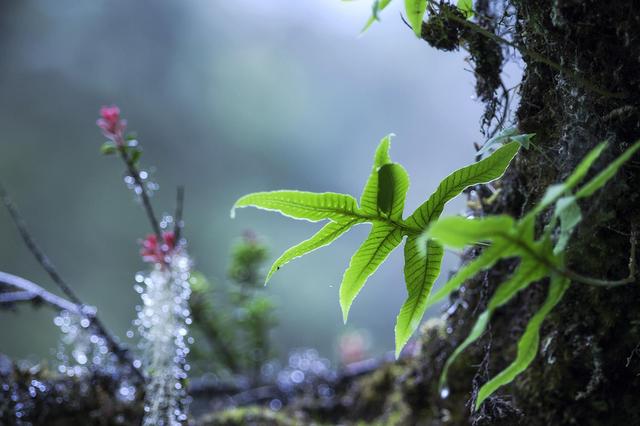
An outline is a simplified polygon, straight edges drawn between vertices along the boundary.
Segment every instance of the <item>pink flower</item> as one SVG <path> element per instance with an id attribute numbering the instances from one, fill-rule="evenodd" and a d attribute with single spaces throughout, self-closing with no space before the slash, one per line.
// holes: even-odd
<path id="1" fill-rule="evenodd" d="M 120 118 L 120 109 L 114 105 L 109 106 L 103 106 L 100 110 L 100 117 L 96 123 L 106 137 L 113 141 L 118 145 L 124 145 L 124 139 L 123 137 L 126 126 L 126 120 Z"/>
<path id="2" fill-rule="evenodd" d="M 145 262 L 163 263 L 165 254 L 171 252 L 175 247 L 175 236 L 172 231 L 168 231 L 162 233 L 163 241 L 163 245 L 159 245 L 155 234 L 150 234 L 142 241 L 141 256 Z"/>

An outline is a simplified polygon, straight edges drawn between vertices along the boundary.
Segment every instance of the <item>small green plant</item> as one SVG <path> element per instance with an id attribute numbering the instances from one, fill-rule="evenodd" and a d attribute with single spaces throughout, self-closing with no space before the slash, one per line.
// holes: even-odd
<path id="1" fill-rule="evenodd" d="M 408 22 L 413 30 L 417 37 L 421 37 L 422 25 L 423 18 L 429 5 L 429 0 L 405 0 L 405 12 Z M 391 0 L 374 0 L 372 4 L 372 13 L 362 30 L 362 32 L 366 31 L 374 22 L 380 20 L 379 15 L 391 2 Z M 473 4 L 472 0 L 458 0 L 456 4 L 458 9 L 461 11 L 466 18 L 470 18 L 474 15 L 473 8 Z"/>
<path id="2" fill-rule="evenodd" d="M 268 255 L 268 248 L 256 237 L 248 231 L 234 246 L 231 255 L 231 262 L 227 274 L 230 281 L 229 286 L 216 286 L 208 281 L 204 275 L 198 272 L 192 273 L 190 280 L 192 291 L 190 306 L 194 322 L 194 331 L 197 335 L 199 343 L 192 348 L 192 359 L 197 361 L 197 365 L 207 368 L 213 364 L 234 375 L 245 375 L 255 384 L 260 383 L 260 368 L 274 356 L 271 344 L 271 332 L 276 323 L 274 312 L 274 304 L 270 298 L 261 294 L 264 280 L 263 267 Z"/>
<path id="3" fill-rule="evenodd" d="M 396 352 L 397 357 L 418 326 L 424 314 L 431 289 L 440 271 L 444 247 L 432 239 L 423 239 L 420 248 L 417 240 L 431 224 L 438 219 L 446 203 L 461 193 L 465 188 L 499 179 L 521 146 L 516 142 L 510 142 L 499 148 L 486 158 L 476 163 L 457 170 L 442 181 L 434 193 L 408 219 L 403 219 L 404 202 L 409 185 L 409 179 L 406 171 L 401 165 L 392 162 L 389 153 L 391 135 L 382 139 L 376 151 L 373 167 L 358 204 L 355 198 L 349 195 L 334 193 L 317 193 L 294 191 L 280 191 L 253 193 L 239 199 L 233 207 L 232 218 L 236 208 L 251 206 L 280 213 L 291 218 L 315 222 L 325 220 L 329 221 L 321 230 L 309 239 L 289 249 L 275 261 L 267 275 L 266 282 L 281 267 L 290 261 L 331 243 L 356 224 L 372 223 L 371 233 L 353 256 L 344 274 L 340 288 L 340 302 L 345 323 L 351 304 L 368 279 L 405 237 L 404 254 L 405 259 L 404 272 L 408 296 L 398 315 L 395 328 Z"/>
<path id="4" fill-rule="evenodd" d="M 497 287 L 484 312 L 480 315 L 466 340 L 458 347 L 447 361 L 442 373 L 440 382 L 441 390 L 445 390 L 448 369 L 461 353 L 483 334 L 493 313 L 508 302 L 519 292 L 533 283 L 548 277 L 550 281 L 547 298 L 529 322 L 519 341 L 516 359 L 504 370 L 480 388 L 475 404 L 476 410 L 493 393 L 500 387 L 509 383 L 529 366 L 538 352 L 540 328 L 545 318 L 561 299 L 571 282 L 600 286 L 614 286 L 627 284 L 635 281 L 635 242 L 632 236 L 629 277 L 616 281 L 606 281 L 580 275 L 567 268 L 564 257 L 565 249 L 573 230 L 583 219 L 577 201 L 590 196 L 616 174 L 618 170 L 640 147 L 639 141 L 579 189 L 574 191 L 606 146 L 602 143 L 591 151 L 564 182 L 549 187 L 540 203 L 519 221 L 503 214 L 480 218 L 449 217 L 435 222 L 418 241 L 436 239 L 440 244 L 459 249 L 481 242 L 490 244 L 479 256 L 464 267 L 447 283 L 428 300 L 427 307 L 446 297 L 477 273 L 494 265 L 498 260 L 506 258 L 520 258 L 519 264 L 512 275 Z M 536 238 L 535 230 L 536 218 L 549 207 L 553 208 L 552 218 L 540 236 Z"/>

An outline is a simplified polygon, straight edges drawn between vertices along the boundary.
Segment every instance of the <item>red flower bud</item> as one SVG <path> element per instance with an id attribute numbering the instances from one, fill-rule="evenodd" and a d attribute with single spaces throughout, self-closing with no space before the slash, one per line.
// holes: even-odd
<path id="1" fill-rule="evenodd" d="M 155 234 L 149 234 L 142 242 L 142 246 L 140 254 L 145 262 L 162 263 L 166 254 L 172 252 L 175 247 L 175 236 L 172 231 L 168 231 L 162 233 L 164 247 L 158 244 L 157 238 Z"/>
<path id="2" fill-rule="evenodd" d="M 123 137 L 126 126 L 126 120 L 120 118 L 120 110 L 117 106 L 114 105 L 110 106 L 103 106 L 100 110 L 100 117 L 96 123 L 106 137 L 113 141 L 118 145 L 124 145 L 124 139 Z"/>

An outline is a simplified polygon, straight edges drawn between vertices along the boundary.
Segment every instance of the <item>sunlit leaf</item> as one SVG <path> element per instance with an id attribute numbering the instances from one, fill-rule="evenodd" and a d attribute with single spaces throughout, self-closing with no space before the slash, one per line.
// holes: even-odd
<path id="1" fill-rule="evenodd" d="M 515 231 L 513 218 L 506 215 L 496 215 L 483 218 L 469 219 L 458 216 L 448 217 L 437 221 L 428 229 L 427 234 L 429 238 L 433 238 L 450 247 L 460 249 L 466 246 L 482 242 L 487 242 L 498 240 Z"/>
<path id="2" fill-rule="evenodd" d="M 367 21 L 364 27 L 362 28 L 361 33 L 363 33 L 368 30 L 371 25 L 376 21 L 380 21 L 379 13 L 387 7 L 392 0 L 375 0 L 372 5 L 372 13 L 370 17 Z"/>
<path id="3" fill-rule="evenodd" d="M 378 171 L 383 165 L 391 163 L 391 159 L 389 155 L 390 142 L 393 135 L 391 134 L 383 138 L 378 145 L 374 158 L 374 163 L 372 170 L 362 193 L 360 201 L 360 209 L 363 213 L 377 215 L 378 213 Z"/>
<path id="4" fill-rule="evenodd" d="M 426 0 L 405 0 L 405 11 L 407 15 L 407 19 L 417 37 L 421 37 L 422 26 L 423 18 L 425 14 L 428 1 Z"/>
<path id="5" fill-rule="evenodd" d="M 469 19 L 474 16 L 473 5 L 473 1 L 471 0 L 458 0 L 457 3 L 457 8 L 464 14 L 465 18 Z"/>
<path id="6" fill-rule="evenodd" d="M 488 157 L 480 161 L 460 169 L 446 177 L 427 201 L 420 206 L 406 221 L 410 225 L 414 225 L 420 228 L 424 228 L 440 216 L 447 202 L 461 193 L 467 187 L 495 180 L 502 176 L 513 158 L 519 150 L 520 144 L 512 142 L 501 147 Z"/>
<path id="7" fill-rule="evenodd" d="M 345 272 L 343 278 L 340 288 L 340 303 L 343 314 L 343 318 L 346 324 L 350 307 L 353 301 L 364 285 L 369 276 L 371 276 L 394 249 L 401 243 L 403 235 L 403 230 L 388 224 L 375 222 L 368 237 L 352 257 L 348 268 Z"/>
<path id="8" fill-rule="evenodd" d="M 398 164 L 384 164 L 378 171 L 378 190 L 377 201 L 379 211 L 388 217 L 394 220 L 401 220 L 404 209 L 404 205 L 409 185 L 409 180 L 408 175 L 404 168 Z"/>
<path id="9" fill-rule="evenodd" d="M 415 235 L 407 238 L 404 249 L 405 264 L 404 269 L 405 280 L 408 296 L 402 307 L 396 320 L 395 333 L 395 354 L 397 358 L 411 336 L 418 327 L 426 309 L 428 298 L 434 283 L 439 275 L 444 251 L 442 246 L 433 240 L 426 241 L 426 256 L 419 252 Z"/>
<path id="10" fill-rule="evenodd" d="M 265 210 L 276 211 L 291 218 L 317 221 L 328 219 L 335 221 L 348 220 L 356 217 L 357 205 L 356 201 L 352 196 L 335 193 L 317 193 L 284 190 L 278 191 L 253 193 L 240 198 L 235 204 L 230 215 L 234 217 L 235 209 L 250 206 Z"/>
<path id="11" fill-rule="evenodd" d="M 319 231 L 309 239 L 304 241 L 299 244 L 288 249 L 274 262 L 269 271 L 265 280 L 266 285 L 273 274 L 284 265 L 292 260 L 307 254 L 317 249 L 330 244 L 353 226 L 360 221 L 356 219 L 352 219 L 344 222 L 331 222 L 327 224 Z"/>

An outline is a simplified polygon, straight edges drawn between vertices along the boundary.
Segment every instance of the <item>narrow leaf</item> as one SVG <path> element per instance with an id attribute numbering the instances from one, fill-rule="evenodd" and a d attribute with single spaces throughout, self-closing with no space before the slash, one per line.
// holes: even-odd
<path id="1" fill-rule="evenodd" d="M 440 379 L 440 387 L 445 388 L 447 374 L 449 369 L 452 364 L 464 350 L 481 336 L 484 332 L 495 310 L 507 303 L 510 300 L 521 290 L 525 288 L 530 284 L 543 278 L 548 274 L 548 270 L 542 265 L 531 258 L 523 258 L 518 266 L 516 270 L 508 280 L 500 284 L 489 301 L 487 308 L 479 317 L 469 335 L 462 344 L 459 345 L 447 361 L 443 369 Z"/>
<path id="2" fill-rule="evenodd" d="M 557 304 L 562 298 L 570 284 L 569 280 L 554 274 L 552 277 L 547 298 L 542 306 L 529 322 L 525 331 L 518 343 L 518 350 L 516 358 L 513 363 L 495 377 L 481 387 L 478 394 L 475 406 L 476 410 L 481 406 L 485 399 L 495 392 L 499 388 L 511 382 L 530 365 L 537 355 L 540 337 L 540 328 L 544 320 L 549 313 Z"/>
<path id="3" fill-rule="evenodd" d="M 471 278 L 481 271 L 491 268 L 500 258 L 509 256 L 509 244 L 503 241 L 497 241 L 485 249 L 481 254 L 459 270 L 447 283 L 430 296 L 427 303 L 426 308 L 428 308 L 439 302 L 448 296 L 454 291 L 458 289 L 465 281 Z"/>
<path id="4" fill-rule="evenodd" d="M 397 164 L 384 164 L 378 171 L 378 191 L 377 200 L 379 212 L 394 220 L 401 220 L 404 209 L 404 205 L 409 185 L 409 178 L 407 173 L 401 165 Z"/>
<path id="5" fill-rule="evenodd" d="M 575 194 L 577 199 L 583 198 L 591 196 L 596 191 L 606 184 L 617 172 L 624 163 L 629 160 L 638 149 L 640 149 L 640 140 L 633 145 L 633 146 L 628 149 L 613 162 L 586 184 Z"/>
<path id="6" fill-rule="evenodd" d="M 360 201 L 360 209 L 363 213 L 377 215 L 378 213 L 378 171 L 383 165 L 392 163 L 389 154 L 390 144 L 393 134 L 389 134 L 381 140 L 377 148 L 374 158 L 374 164 L 371 173 L 363 190 Z"/>
<path id="7" fill-rule="evenodd" d="M 448 217 L 437 221 L 429 228 L 426 234 L 429 238 L 434 238 L 446 246 L 461 249 L 468 245 L 476 244 L 483 241 L 487 242 L 501 239 L 515 230 L 513 217 L 505 215 L 494 215 L 483 218 L 469 219 L 459 216 Z"/>
<path id="8" fill-rule="evenodd" d="M 440 271 L 444 251 L 442 246 L 433 240 L 426 241 L 426 256 L 421 255 L 415 236 L 409 236 L 405 244 L 404 251 L 405 262 L 404 273 L 408 296 L 402 307 L 396 320 L 395 333 L 395 354 L 397 358 L 411 336 L 419 325 L 427 306 L 427 300 Z"/>
<path id="9" fill-rule="evenodd" d="M 427 4 L 427 0 L 405 0 L 405 10 L 407 15 L 407 19 L 417 37 L 421 37 L 422 24 L 424 15 L 426 11 Z"/>
<path id="10" fill-rule="evenodd" d="M 344 274 L 340 289 L 340 304 L 342 309 L 344 322 L 346 323 L 350 307 L 353 301 L 368 279 L 401 241 L 403 236 L 402 229 L 380 222 L 375 222 L 368 237 L 352 257 L 348 268 Z"/>
<path id="11" fill-rule="evenodd" d="M 314 235 L 310 238 L 287 250 L 273 263 L 268 273 L 265 282 L 265 286 L 273 274 L 284 265 L 292 260 L 307 254 L 317 249 L 330 244 L 348 230 L 359 221 L 355 219 L 344 222 L 331 222 L 327 224 Z"/>
<path id="12" fill-rule="evenodd" d="M 473 7 L 473 1 L 471 0 L 458 0 L 457 4 L 457 8 L 464 14 L 465 18 L 469 19 L 474 16 Z"/>
<path id="13" fill-rule="evenodd" d="M 420 228 L 424 228 L 439 217 L 448 201 L 460 194 L 467 187 L 492 181 L 502 176 L 513 158 L 519 150 L 520 145 L 514 141 L 501 147 L 488 157 L 478 162 L 460 169 L 447 176 L 440 184 L 436 190 L 407 220 L 407 224 L 416 226 Z"/>
<path id="14" fill-rule="evenodd" d="M 334 193 L 316 193 L 297 191 L 285 191 L 260 192 L 247 195 L 239 199 L 235 204 L 231 212 L 231 217 L 235 217 L 235 209 L 250 206 L 265 210 L 276 211 L 291 218 L 313 221 L 328 219 L 335 221 L 348 220 L 356 217 L 357 204 L 355 199 L 349 195 Z"/>
<path id="15" fill-rule="evenodd" d="M 593 163 L 597 160 L 607 145 L 606 143 L 601 143 L 593 149 L 585 156 L 567 179 L 563 182 L 549 186 L 546 191 L 540 203 L 537 204 L 532 214 L 536 214 L 542 211 L 553 203 L 565 194 L 570 192 L 576 185 L 580 183 L 591 167 Z"/>
<path id="16" fill-rule="evenodd" d="M 379 12 L 385 9 L 392 0 L 375 0 L 372 5 L 372 13 L 370 17 L 367 21 L 364 27 L 362 28 L 361 33 L 363 33 L 368 30 L 371 25 L 376 21 L 380 20 L 379 16 Z"/>
<path id="17" fill-rule="evenodd" d="M 555 246 L 553 249 L 554 254 L 558 254 L 564 250 L 576 226 L 581 222 L 582 218 L 581 210 L 576 202 L 576 198 L 573 196 L 566 196 L 557 200 L 554 212 L 554 214 L 560 221 L 560 232 Z"/>

